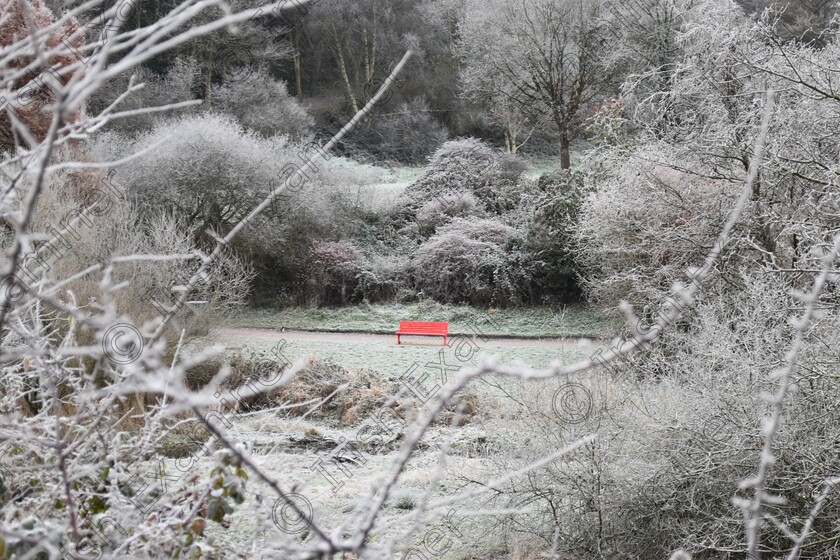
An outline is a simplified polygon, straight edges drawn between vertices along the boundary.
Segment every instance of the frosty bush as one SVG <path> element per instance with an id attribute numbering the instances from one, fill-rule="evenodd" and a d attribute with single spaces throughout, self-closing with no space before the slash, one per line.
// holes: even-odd
<path id="1" fill-rule="evenodd" d="M 392 301 L 399 298 L 401 294 L 410 291 L 410 256 L 393 253 L 378 254 L 374 253 L 367 256 L 365 260 L 364 266 L 359 275 L 359 282 L 356 292 L 361 301 L 370 303 L 386 301 Z"/>
<path id="2" fill-rule="evenodd" d="M 412 262 L 416 285 L 422 295 L 442 302 L 459 303 L 466 302 L 478 305 L 495 304 L 504 305 L 520 301 L 522 278 L 517 276 L 515 262 L 518 256 L 515 251 L 508 251 L 509 244 L 516 234 L 514 229 L 490 219 L 465 219 L 457 218 L 443 227 L 417 250 Z"/>
<path id="3" fill-rule="evenodd" d="M 28 143 L 30 139 L 40 142 L 46 139 L 52 120 L 51 112 L 44 108 L 56 102 L 58 88 L 81 76 L 78 49 L 85 41 L 78 35 L 79 25 L 77 19 L 64 17 L 57 21 L 52 11 L 40 1 L 5 1 L 1 3 L 3 16 L 0 22 L 0 43 L 5 53 L 3 66 L 7 73 L 4 85 L 9 95 L 2 97 L 3 111 L 0 115 L 0 152 L 14 152 L 17 145 L 22 142 Z M 44 57 L 42 53 L 22 52 L 16 48 L 24 37 L 40 35 L 38 40 L 53 48 L 58 47 L 63 40 L 70 49 Z M 65 117 L 71 122 L 79 120 L 80 115 L 77 108 Z M 26 131 L 18 129 L 22 125 Z"/>
<path id="4" fill-rule="evenodd" d="M 497 198 L 508 188 L 515 184 L 524 169 L 524 163 L 515 156 L 498 152 L 479 140 L 471 138 L 447 142 L 432 156 L 425 174 L 413 184 L 407 188 L 403 197 L 406 208 L 415 208 L 432 199 L 458 192 L 472 192 L 476 198 L 487 210 L 498 212 Z"/>
<path id="5" fill-rule="evenodd" d="M 557 174 L 545 174 L 538 179 L 539 192 L 532 195 L 528 209 L 525 247 L 528 252 L 533 284 L 532 302 L 549 297 L 565 301 L 580 299 L 578 264 L 575 257 L 575 232 L 577 228 L 581 204 L 585 191 L 582 175 L 575 173 L 564 172 Z"/>
<path id="6" fill-rule="evenodd" d="M 200 81 L 200 69 L 194 59 L 178 57 L 171 65 L 164 74 L 158 74 L 148 68 L 142 67 L 118 77 L 106 84 L 92 99 L 90 105 L 92 111 L 104 110 L 126 91 L 132 74 L 136 84 L 144 84 L 141 90 L 133 92 L 126 98 L 121 107 L 126 110 L 163 106 L 173 103 L 196 100 L 196 89 Z M 171 118 L 173 111 L 168 111 L 163 113 L 142 113 L 115 120 L 105 128 L 128 135 L 134 135 L 151 130 L 161 119 Z M 197 107 L 184 107 L 177 110 L 177 115 L 183 116 L 198 111 Z"/>
<path id="7" fill-rule="evenodd" d="M 579 224 L 575 233 L 576 258 L 584 270 L 584 288 L 591 299 L 609 305 L 615 305 L 624 298 L 641 310 L 650 302 L 661 301 L 688 265 L 696 260 L 711 245 L 731 203 L 736 186 L 731 182 L 703 178 L 655 163 L 663 154 L 657 152 L 655 157 L 644 151 L 612 164 L 610 170 L 601 173 L 593 172 L 588 179 L 591 192 L 583 199 Z"/>
<path id="8" fill-rule="evenodd" d="M 285 82 L 273 78 L 265 68 L 259 68 L 244 80 L 213 86 L 210 107 L 233 116 L 242 127 L 265 136 L 279 134 L 298 140 L 307 139 L 311 136 L 314 120 L 298 102 L 289 93 Z"/>
<path id="9" fill-rule="evenodd" d="M 293 148 L 284 137 L 263 139 L 245 130 L 231 117 L 213 114 L 184 117 L 160 123 L 150 132 L 143 134 L 128 149 L 149 151 L 142 156 L 128 163 L 120 170 L 120 177 L 130 198 L 144 214 L 159 208 L 168 209 L 187 219 L 196 235 L 202 235 L 208 227 L 224 232 L 240 220 L 267 194 L 286 164 L 293 161 Z"/>
<path id="10" fill-rule="evenodd" d="M 395 298 L 399 291 L 409 285 L 408 257 L 392 254 L 379 254 L 367 255 L 353 242 L 344 240 L 335 242 L 315 240 L 305 257 L 305 264 L 298 269 L 297 273 L 305 290 L 301 294 L 304 301 L 313 305 L 342 305 L 352 303 L 386 301 Z"/>
<path id="11" fill-rule="evenodd" d="M 200 250 L 183 219 L 157 210 L 142 219 L 129 204 L 116 173 L 94 172 L 80 173 L 74 170 L 55 174 L 46 186 L 33 220 L 35 227 L 52 231 L 55 235 L 38 249 L 44 254 L 38 265 L 33 265 L 33 272 L 43 272 L 54 278 L 70 276 L 81 268 L 112 264 L 113 257 L 129 255 L 154 255 L 169 251 L 181 255 L 181 259 L 163 260 L 131 260 L 114 264 L 114 277 L 117 282 L 130 281 L 112 294 L 117 308 L 141 324 L 160 315 L 160 305 L 169 305 L 173 297 L 172 287 L 183 283 L 198 267 Z M 194 299 L 202 304 L 188 307 L 179 316 L 178 327 L 186 328 L 187 332 L 208 331 L 227 310 L 245 304 L 252 275 L 248 268 L 236 254 L 228 250 L 215 265 L 207 280 L 197 287 Z M 86 275 L 67 284 L 65 288 L 71 292 L 78 305 L 94 305 L 101 290 L 99 283 Z M 77 192 L 75 185 L 81 178 L 87 189 Z"/>
<path id="12" fill-rule="evenodd" d="M 390 112 L 372 119 L 354 137 L 350 146 L 351 153 L 358 149 L 375 156 L 379 160 L 386 160 L 415 165 L 425 163 L 430 155 L 448 139 L 447 129 L 434 118 L 425 99 L 421 97 L 402 103 Z"/>
<path id="13" fill-rule="evenodd" d="M 316 305 L 337 304 L 348 303 L 353 295 L 358 285 L 363 256 L 359 250 L 350 243 L 345 241 L 333 242 L 316 241 L 312 246 L 307 257 L 307 292 L 310 302 Z"/>
<path id="14" fill-rule="evenodd" d="M 510 472 L 590 432 L 599 437 L 572 459 L 550 464 L 533 475 L 497 489 L 491 505 L 501 509 L 529 506 L 533 514 L 508 516 L 503 525 L 516 542 L 546 547 L 557 539 L 559 557 L 581 558 L 600 550 L 606 558 L 666 558 L 673 550 L 684 549 L 698 559 L 744 557 L 743 517 L 729 496 L 742 493 L 731 482 L 749 477 L 764 440 L 758 428 L 767 405 L 761 396 L 774 388 L 766 373 L 783 361 L 791 335 L 791 310 L 801 306 L 775 277 L 757 275 L 740 278 L 745 289 L 734 294 L 725 282 L 716 281 L 694 311 L 656 347 L 611 365 L 606 370 L 542 385 L 503 382 L 503 395 L 487 420 L 498 451 L 490 457 L 495 472 Z M 837 386 L 824 376 L 827 361 L 837 358 L 838 316 L 826 313 L 809 334 L 796 382 L 799 390 L 788 402 L 778 443 L 781 450 L 768 488 L 786 500 L 769 506 L 768 513 L 792 528 L 803 525 L 815 496 L 822 490 L 824 478 L 839 470 L 836 435 L 828 433 L 840 418 L 833 404 L 840 396 Z M 768 523 L 763 530 L 763 545 L 775 556 L 789 549 L 783 529 Z M 830 558 L 837 552 L 836 539 L 814 539 L 806 558 Z M 817 524 L 819 534 L 831 534 L 839 505 L 831 499 Z M 805 419 L 821 417 L 817 426 Z M 522 424 L 510 425 L 511 418 L 521 419 Z"/>
<path id="15" fill-rule="evenodd" d="M 147 255 L 159 254 L 167 250 L 183 255 L 194 255 L 195 258 L 160 262 L 138 260 L 119 264 L 115 268 L 116 280 L 131 280 L 130 286 L 118 294 L 117 301 L 120 308 L 138 320 L 157 318 L 161 313 L 161 306 L 171 305 L 176 295 L 172 288 L 181 285 L 198 269 L 201 252 L 190 232 L 190 227 L 182 218 L 160 211 L 142 218 L 131 212 L 115 233 L 113 253 L 124 255 L 136 254 Z M 192 292 L 191 301 L 197 302 L 185 307 L 174 327 L 186 328 L 190 333 L 206 334 L 226 316 L 228 312 L 247 303 L 254 275 L 252 270 L 237 253 L 229 249 L 214 263 L 204 282 L 199 283 Z"/>
<path id="16" fill-rule="evenodd" d="M 417 221 L 423 233 L 433 234 L 437 228 L 447 223 L 454 217 L 467 217 L 475 214 L 477 203 L 475 197 L 469 192 L 463 192 L 440 196 L 424 204 L 417 213 Z"/>

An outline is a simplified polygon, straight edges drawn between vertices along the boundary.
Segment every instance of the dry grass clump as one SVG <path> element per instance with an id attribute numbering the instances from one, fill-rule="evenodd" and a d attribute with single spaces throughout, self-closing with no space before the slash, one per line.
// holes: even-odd
<path id="1" fill-rule="evenodd" d="M 330 359 L 321 359 L 309 354 L 305 365 L 289 382 L 284 382 L 284 376 L 277 374 L 288 366 L 256 350 L 246 349 L 235 353 L 231 361 L 232 374 L 222 383 L 222 388 L 236 393 L 250 381 L 260 379 L 277 379 L 277 388 L 261 394 L 237 399 L 239 408 L 250 411 L 286 406 L 288 415 L 299 416 L 306 414 L 308 419 L 325 421 L 342 426 L 355 426 L 385 407 L 391 408 L 408 420 L 416 415 L 422 404 L 397 380 L 365 367 L 353 373 Z M 479 402 L 475 395 L 465 393 L 454 398 L 435 422 L 451 426 L 457 416 L 459 424 L 464 424 L 479 411 Z M 218 372 L 221 366 L 220 362 L 209 362 L 191 369 L 187 377 L 188 388 L 198 390 L 207 385 Z"/>
<path id="2" fill-rule="evenodd" d="M 397 398 L 403 386 L 398 380 L 386 378 L 383 374 L 367 368 L 352 372 L 328 359 L 322 360 L 310 355 L 306 366 L 291 382 L 273 395 L 275 406 L 284 403 L 298 404 L 311 401 L 313 407 L 317 402 L 324 401 L 309 417 L 332 421 L 344 426 L 356 425 L 385 407 L 390 407 L 407 419 L 413 417 L 423 405 L 407 391 Z M 459 423 L 463 424 L 478 411 L 478 399 L 473 395 L 464 394 L 453 400 L 435 422 L 449 425 L 460 411 Z M 293 414 L 303 414 L 312 407 L 292 408 Z"/>

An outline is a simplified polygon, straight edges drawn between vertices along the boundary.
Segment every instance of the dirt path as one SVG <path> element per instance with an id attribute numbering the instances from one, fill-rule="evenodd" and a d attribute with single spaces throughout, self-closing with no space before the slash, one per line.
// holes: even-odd
<path id="1" fill-rule="evenodd" d="M 314 332 L 289 330 L 281 331 L 269 329 L 253 328 L 224 328 L 217 331 L 218 336 L 239 336 L 259 338 L 273 340 L 293 340 L 331 342 L 376 342 L 386 345 L 396 345 L 396 335 L 390 335 L 359 333 Z M 593 348 L 604 343 L 595 340 L 583 338 L 570 338 L 566 339 L 552 338 L 536 339 L 514 338 L 497 338 L 489 335 L 487 338 L 497 346 L 547 348 Z M 442 337 L 429 337 L 409 336 L 403 335 L 402 340 L 402 346 L 442 346 Z"/>

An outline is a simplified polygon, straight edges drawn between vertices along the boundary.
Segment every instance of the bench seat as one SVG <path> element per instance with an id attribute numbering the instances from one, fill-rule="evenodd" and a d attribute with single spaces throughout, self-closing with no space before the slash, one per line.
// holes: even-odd
<path id="1" fill-rule="evenodd" d="M 400 321 L 399 329 L 395 331 L 397 335 L 397 340 L 398 346 L 401 342 L 400 339 L 401 335 L 436 336 L 442 336 L 444 346 L 446 345 L 446 341 L 448 334 L 448 322 L 432 322 L 410 321 Z"/>

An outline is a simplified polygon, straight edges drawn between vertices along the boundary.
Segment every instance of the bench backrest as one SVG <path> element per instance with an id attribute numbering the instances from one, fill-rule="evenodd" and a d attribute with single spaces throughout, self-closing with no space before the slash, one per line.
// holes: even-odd
<path id="1" fill-rule="evenodd" d="M 404 331 L 412 331 L 424 333 L 448 333 L 448 322 L 432 322 L 410 321 L 400 321 L 399 330 Z"/>

